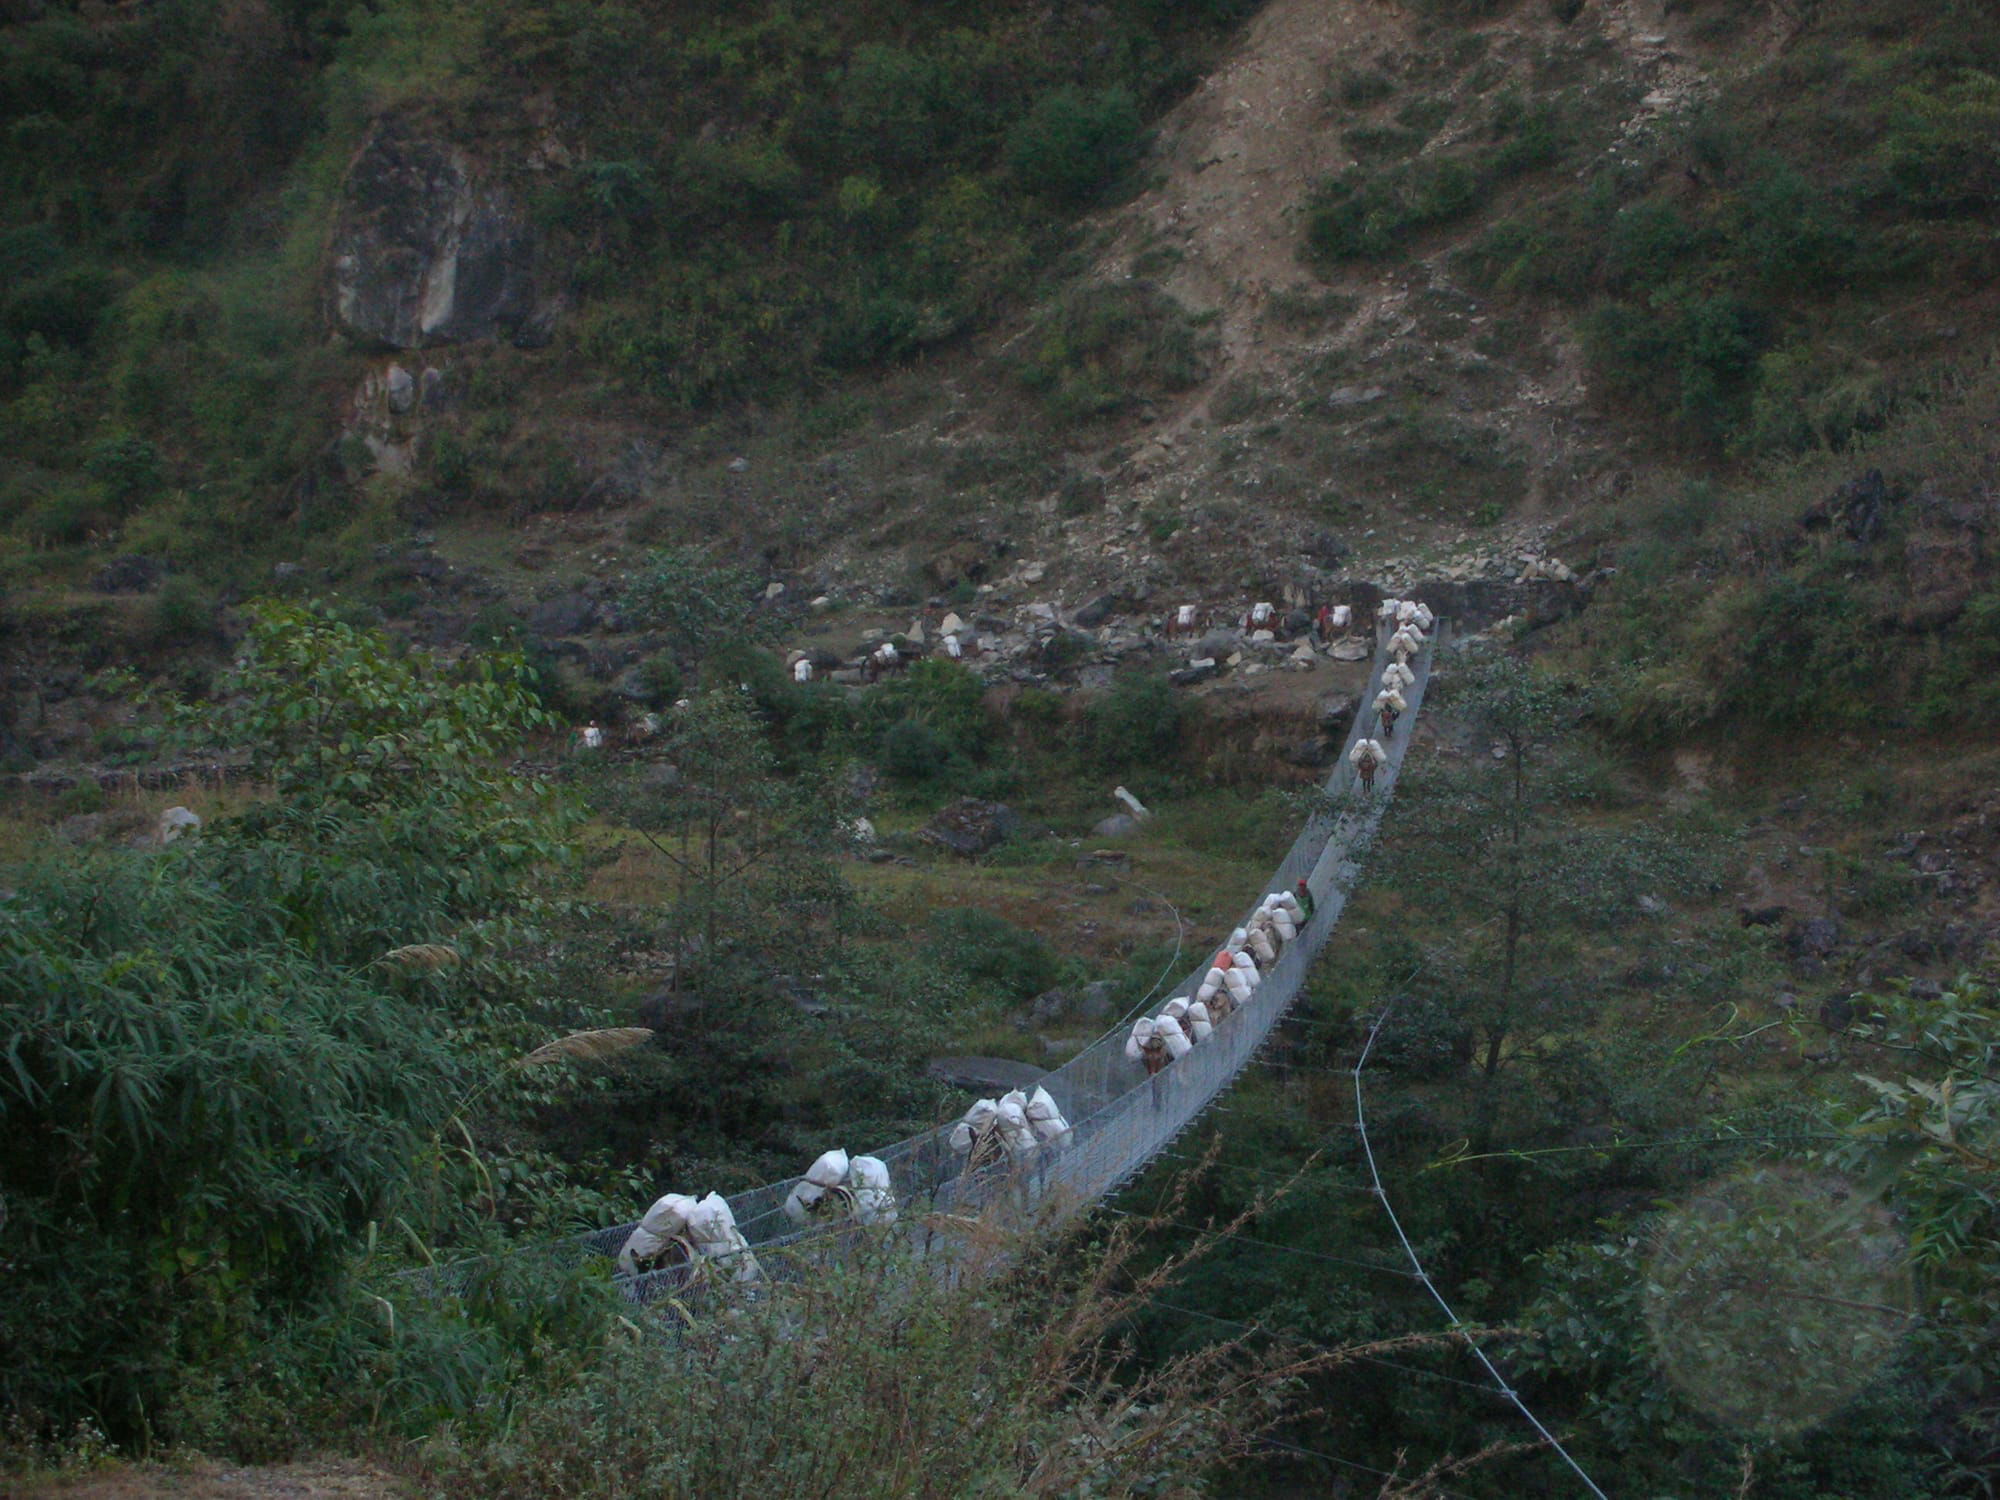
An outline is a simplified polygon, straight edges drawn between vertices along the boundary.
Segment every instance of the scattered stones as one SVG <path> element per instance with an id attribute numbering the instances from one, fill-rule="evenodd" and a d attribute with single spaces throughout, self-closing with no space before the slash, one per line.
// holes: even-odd
<path id="1" fill-rule="evenodd" d="M 747 472 L 750 466 L 748 459 L 742 456 L 738 456 L 731 459 L 727 466 L 729 472 L 739 474 Z"/>
<path id="2" fill-rule="evenodd" d="M 1039 995 L 1031 1002 L 1030 1013 L 1033 1020 L 1039 1025 L 1048 1025 L 1060 1020 L 1070 1008 L 1069 996 L 1061 988 L 1052 988 Z"/>
<path id="3" fill-rule="evenodd" d="M 1127 837 L 1138 829 L 1138 820 L 1129 814 L 1121 813 L 1108 816 L 1093 827 L 1092 834 L 1093 838 L 1106 839 Z"/>

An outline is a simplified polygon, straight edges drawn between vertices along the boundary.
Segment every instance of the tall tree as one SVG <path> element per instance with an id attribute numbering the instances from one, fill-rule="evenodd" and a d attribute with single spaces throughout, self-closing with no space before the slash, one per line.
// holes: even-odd
<path id="1" fill-rule="evenodd" d="M 1472 1032 L 1479 1079 L 1472 1131 L 1473 1149 L 1485 1150 L 1493 1138 L 1501 1069 L 1510 1056 L 1534 1052 L 1542 1040 L 1584 1028 L 1592 1013 L 1597 980 L 1581 957 L 1579 938 L 1639 918 L 1642 898 L 1657 899 L 1689 887 L 1697 876 L 1700 850 L 1651 826 L 1592 814 L 1592 787 L 1575 743 L 1584 702 L 1574 687 L 1510 656 L 1495 654 L 1473 660 L 1440 680 L 1438 715 L 1459 729 L 1465 750 L 1418 761 L 1403 784 L 1407 802 L 1396 839 L 1385 841 L 1380 855 L 1385 883 L 1429 912 L 1452 913 L 1458 928 L 1427 966 L 1421 982 Z"/>

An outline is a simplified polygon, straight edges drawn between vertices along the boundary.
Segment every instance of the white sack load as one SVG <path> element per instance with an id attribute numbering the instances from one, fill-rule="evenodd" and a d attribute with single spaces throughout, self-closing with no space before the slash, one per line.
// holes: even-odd
<path id="1" fill-rule="evenodd" d="M 1331 629 L 1344 630 L 1348 629 L 1352 621 L 1352 611 L 1350 606 L 1345 604 L 1332 607 L 1330 619 Z"/>
<path id="2" fill-rule="evenodd" d="M 1413 600 L 1400 600 L 1397 607 L 1396 619 L 1399 625 L 1413 624 L 1417 619 L 1420 606 Z"/>
<path id="3" fill-rule="evenodd" d="M 803 685 L 810 683 L 813 679 L 813 665 L 810 659 L 802 657 L 793 664 L 792 672 L 795 683 Z"/>
<path id="4" fill-rule="evenodd" d="M 1233 965 L 1226 973 L 1226 991 L 1236 1004 L 1248 1004 L 1252 994 L 1252 986 L 1248 978 L 1247 972 L 1243 967 Z"/>
<path id="5" fill-rule="evenodd" d="M 652 1261 L 673 1240 L 686 1237 L 689 1216 L 697 1207 L 697 1200 L 686 1195 L 669 1193 L 656 1200 L 630 1235 L 617 1256 L 617 1266 L 625 1274 L 636 1274 L 644 1263 Z"/>
<path id="6" fill-rule="evenodd" d="M 1033 1154 L 1039 1148 L 1039 1142 L 1027 1119 L 1022 1096 L 1015 1092 L 1003 1099 L 998 1107 L 996 1125 L 1009 1156 L 1018 1160 Z"/>
<path id="7" fill-rule="evenodd" d="M 1427 605 L 1420 602 L 1415 607 L 1415 623 L 1422 631 L 1430 631 L 1435 621 L 1435 615 Z"/>
<path id="8" fill-rule="evenodd" d="M 1303 911 L 1296 895 L 1288 890 L 1272 893 L 1271 899 L 1277 909 L 1284 911 L 1296 925 L 1303 920 Z"/>
<path id="9" fill-rule="evenodd" d="M 852 1159 L 848 1174 L 848 1188 L 852 1196 L 854 1219 L 864 1225 L 894 1223 L 897 1217 L 897 1206 L 889 1170 L 885 1163 L 875 1156 L 860 1156 Z"/>
<path id="10" fill-rule="evenodd" d="M 953 1151 L 962 1154 L 970 1152 L 978 1139 L 994 1124 L 998 1110 L 998 1101 L 989 1098 L 976 1101 L 954 1127 L 948 1142 Z"/>
<path id="11" fill-rule="evenodd" d="M 794 1224 L 803 1225 L 830 1209 L 838 1209 L 838 1202 L 828 1202 L 830 1195 L 837 1200 L 837 1190 L 843 1187 L 850 1168 L 850 1159 L 843 1149 L 835 1149 L 822 1154 L 807 1171 L 803 1179 L 795 1185 L 784 1204 L 784 1213 Z"/>
<path id="12" fill-rule="evenodd" d="M 1177 630 L 1192 631 L 1196 624 L 1196 606 L 1189 604 L 1177 605 L 1175 622 Z"/>
<path id="13" fill-rule="evenodd" d="M 1289 943 L 1297 936 L 1297 910 L 1295 900 L 1284 893 L 1274 893 L 1267 898 L 1273 929 L 1281 941 Z"/>
<path id="14" fill-rule="evenodd" d="M 1267 602 L 1259 602 L 1254 605 L 1250 613 L 1250 622 L 1253 628 L 1263 628 L 1270 624 L 1274 613 L 1273 606 Z"/>
<path id="15" fill-rule="evenodd" d="M 1159 1019 L 1161 1028 L 1169 1027 L 1179 1030 L 1191 1044 L 1194 1040 L 1192 1024 L 1187 1018 L 1190 1003 L 1186 996 L 1175 996 L 1165 1003 Z"/>
<path id="16" fill-rule="evenodd" d="M 1155 1033 L 1164 1042 L 1171 1060 L 1179 1060 L 1192 1050 L 1193 1042 L 1177 1021 L 1162 1018 Z"/>
<path id="17" fill-rule="evenodd" d="M 1260 926 L 1251 932 L 1248 939 L 1249 951 L 1260 965 L 1267 965 L 1275 963 L 1277 956 L 1277 948 L 1271 936 Z"/>
<path id="18" fill-rule="evenodd" d="M 1213 1030 L 1213 1019 L 1208 1007 L 1204 1004 L 1198 1001 L 1188 1006 L 1185 1018 L 1193 1029 L 1195 1042 L 1199 1043 L 1208 1040 Z"/>
<path id="19" fill-rule="evenodd" d="M 1395 662 L 1385 669 L 1382 676 L 1382 681 L 1385 687 L 1392 687 L 1399 691 L 1406 690 L 1415 684 L 1415 673 L 1403 662 Z"/>
<path id="20" fill-rule="evenodd" d="M 1262 984 L 1262 975 L 1253 955 L 1247 952 L 1234 952 L 1232 956 L 1232 970 L 1241 971 L 1253 991 Z"/>
<path id="21" fill-rule="evenodd" d="M 749 1283 L 761 1279 L 761 1267 L 738 1227 L 728 1203 L 720 1194 L 711 1192 L 697 1203 L 687 1218 L 688 1232 L 698 1253 L 706 1260 L 713 1260 L 738 1283 Z"/>
<path id="22" fill-rule="evenodd" d="M 1044 1087 L 1038 1085 L 1029 1100 L 1026 1111 L 1027 1118 L 1036 1135 L 1047 1146 L 1058 1147 L 1067 1143 L 1071 1135 L 1071 1127 L 1062 1114 L 1055 1100 Z"/>
<path id="23" fill-rule="evenodd" d="M 1397 618 L 1402 603 L 1400 599 L 1385 598 L 1378 608 L 1378 619 L 1386 623 L 1394 622 Z"/>
<path id="24" fill-rule="evenodd" d="M 1125 1054 L 1129 1060 L 1143 1061 L 1145 1049 L 1155 1041 L 1155 1021 L 1149 1017 L 1141 1017 L 1133 1023 L 1132 1031 L 1125 1046 Z"/>

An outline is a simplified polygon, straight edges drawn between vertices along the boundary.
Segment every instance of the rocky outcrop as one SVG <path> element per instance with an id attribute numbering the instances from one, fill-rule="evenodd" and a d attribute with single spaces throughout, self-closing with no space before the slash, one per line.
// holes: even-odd
<path id="1" fill-rule="evenodd" d="M 338 330 L 369 346 L 408 349 L 505 337 L 525 346 L 546 342 L 556 308 L 540 281 L 542 256 L 537 236 L 511 193 L 454 145 L 426 136 L 407 124 L 392 120 L 381 123 L 348 169 L 330 246 L 327 276 L 328 313 Z"/>

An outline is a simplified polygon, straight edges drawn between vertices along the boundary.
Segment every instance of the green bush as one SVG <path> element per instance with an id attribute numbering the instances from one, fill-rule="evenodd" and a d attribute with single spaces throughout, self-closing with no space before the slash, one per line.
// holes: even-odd
<path id="1" fill-rule="evenodd" d="M 891 726 L 882 737 L 880 752 L 883 767 L 892 776 L 903 781 L 926 781 L 942 773 L 951 755 L 950 747 L 930 726 L 915 718 L 906 718 Z"/>
<path id="2" fill-rule="evenodd" d="M 1896 92 L 1889 123 L 1878 150 L 1878 160 L 1889 191 L 1898 202 L 1918 213 L 1931 216 L 1987 211 L 2000 202 L 2000 76 L 1968 69 L 1940 89 L 1908 87 Z"/>
<path id="3" fill-rule="evenodd" d="M 1016 371 L 1023 384 L 1040 395 L 1054 416 L 1064 421 L 1078 421 L 1122 411 L 1153 393 L 1186 390 L 1205 376 L 1207 342 L 1184 308 L 1166 292 L 1146 282 L 1086 285 L 1067 292 L 1037 322 Z"/>
<path id="4" fill-rule="evenodd" d="M 996 913 L 972 906 L 935 912 L 930 919 L 930 927 L 942 961 L 1001 1000 L 1022 1002 L 1060 983 L 1064 965 L 1042 937 L 1016 926 Z"/>
<path id="5" fill-rule="evenodd" d="M 183 574 L 173 574 L 167 578 L 150 603 L 150 633 L 155 642 L 164 645 L 183 646 L 200 641 L 213 632 L 215 621 L 214 603 L 205 590 L 194 580 Z"/>
<path id="6" fill-rule="evenodd" d="M 1110 691 L 1092 702 L 1085 714 L 1091 754 L 1109 771 L 1141 769 L 1156 772 L 1179 759 L 1185 704 L 1162 673 L 1132 673 L 1121 674 Z"/>
<path id="7" fill-rule="evenodd" d="M 1074 204 L 1091 201 L 1137 159 L 1142 142 L 1142 121 L 1135 99 L 1121 87 L 1088 92 L 1071 86 L 1042 96 L 1007 136 L 1006 163 L 1028 190 Z"/>

